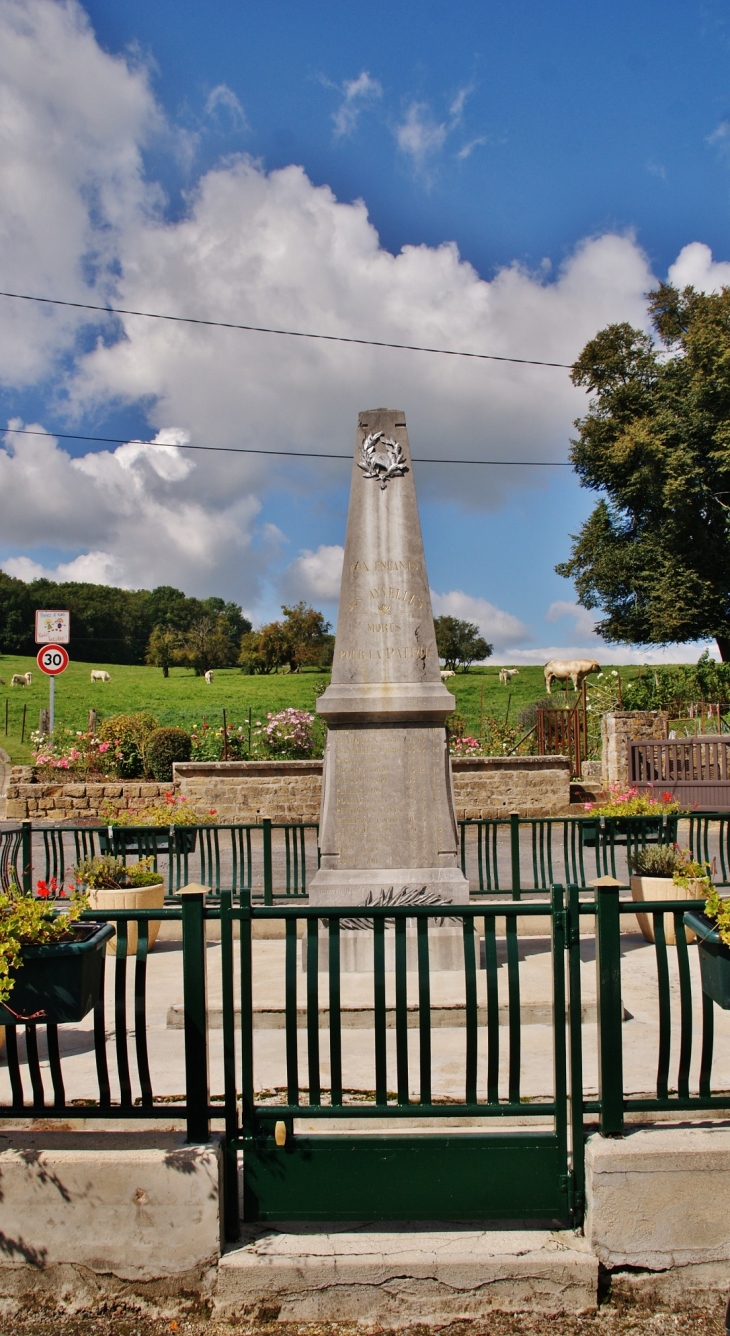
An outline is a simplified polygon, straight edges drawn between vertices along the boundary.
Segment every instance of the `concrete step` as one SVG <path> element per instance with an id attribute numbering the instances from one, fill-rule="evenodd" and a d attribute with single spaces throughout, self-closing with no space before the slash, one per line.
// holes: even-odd
<path id="1" fill-rule="evenodd" d="M 462 1003 L 448 1006 L 433 1006 L 430 1011 L 431 1028 L 460 1028 L 466 1026 L 466 1009 Z M 552 1025 L 552 1005 L 546 1001 L 520 1003 L 521 1025 Z M 374 1008 L 366 1007 L 342 1007 L 341 1012 L 341 1025 L 343 1029 L 374 1029 Z M 283 1029 L 285 1025 L 285 1007 L 254 1007 L 254 1029 Z M 184 1029 L 184 1012 L 183 1003 L 171 1005 L 168 1011 L 166 1028 L 171 1030 Z M 222 1006 L 213 1004 L 208 1007 L 208 1022 L 211 1029 L 222 1029 Z M 595 1023 L 597 1019 L 596 1001 L 589 1001 L 582 1004 L 581 1017 L 583 1023 Z M 419 1025 L 419 1010 L 416 1004 L 407 1006 L 408 1028 L 417 1029 Z M 323 1007 L 318 1010 L 319 1030 L 329 1030 L 329 1008 Z M 297 1029 L 305 1029 L 307 1025 L 307 1008 L 303 1006 L 297 1008 Z M 386 1029 L 396 1029 L 395 1008 L 390 1006 L 386 1010 Z M 485 1006 L 477 1006 L 477 1023 L 479 1027 L 487 1027 L 487 1010 Z M 499 1024 L 506 1027 L 509 1023 L 509 1009 L 507 1005 L 499 1005 Z M 240 1026 L 240 1009 L 237 1005 L 234 1010 L 235 1024 Z M 624 1010 L 624 1021 L 630 1018 Z"/>
<path id="2" fill-rule="evenodd" d="M 434 1325 L 482 1317 L 491 1310 L 577 1313 L 597 1308 L 598 1261 L 584 1239 L 572 1231 L 554 1231 L 524 1227 L 491 1230 L 434 1224 L 421 1226 L 344 1225 L 321 1232 L 309 1225 L 246 1227 L 243 1241 L 221 1257 L 215 1294 L 214 1315 L 230 1320 L 244 1316 L 286 1322 L 345 1322 L 377 1324 L 390 1328 L 419 1323 Z"/>

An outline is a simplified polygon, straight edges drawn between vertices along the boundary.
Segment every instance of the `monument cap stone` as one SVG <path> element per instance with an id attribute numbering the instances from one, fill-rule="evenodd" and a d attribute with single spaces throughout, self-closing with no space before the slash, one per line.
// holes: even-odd
<path id="1" fill-rule="evenodd" d="M 402 410 L 381 408 L 359 413 L 331 684 L 316 705 L 327 720 L 362 715 L 390 720 L 412 718 L 442 723 L 456 704 L 441 679 L 405 416 Z"/>

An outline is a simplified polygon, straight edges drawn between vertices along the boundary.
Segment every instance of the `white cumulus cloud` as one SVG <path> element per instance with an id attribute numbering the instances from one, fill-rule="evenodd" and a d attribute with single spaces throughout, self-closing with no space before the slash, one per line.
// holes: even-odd
<path id="1" fill-rule="evenodd" d="M 710 247 L 700 242 L 692 242 L 682 248 L 678 257 L 669 270 L 669 282 L 680 288 L 690 285 L 703 292 L 719 292 L 722 287 L 730 285 L 730 262 L 715 262 Z"/>
<path id="2" fill-rule="evenodd" d="M 555 623 L 566 617 L 572 619 L 575 633 L 579 636 L 595 636 L 595 622 L 600 619 L 600 614 L 584 608 L 574 602 L 563 600 L 557 600 L 550 604 L 545 615 L 545 621 Z M 596 636 L 596 640 L 602 643 L 600 637 Z"/>
<path id="3" fill-rule="evenodd" d="M 484 598 L 470 595 L 458 590 L 441 594 L 431 591 L 432 607 L 435 616 L 450 615 L 462 620 L 475 623 L 484 637 L 497 649 L 530 639 L 529 629 L 519 618 L 497 607 Z"/>
<path id="4" fill-rule="evenodd" d="M 291 599 L 319 600 L 328 603 L 336 603 L 339 598 L 344 549 L 341 545 L 320 545 L 316 551 L 304 550 L 286 569 L 281 580 L 281 586 L 284 596 Z"/>
<path id="5" fill-rule="evenodd" d="M 364 70 L 354 79 L 344 82 L 341 88 L 342 98 L 340 105 L 333 114 L 335 136 L 339 138 L 348 136 L 354 131 L 362 111 L 370 104 L 382 97 L 383 90 L 379 81 L 371 76 L 368 71 Z"/>

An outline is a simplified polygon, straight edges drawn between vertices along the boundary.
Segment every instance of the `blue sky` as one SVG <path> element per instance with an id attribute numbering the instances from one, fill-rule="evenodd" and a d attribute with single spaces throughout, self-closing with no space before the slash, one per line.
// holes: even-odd
<path id="1" fill-rule="evenodd" d="M 614 319 L 646 324 L 644 294 L 659 277 L 710 289 L 730 280 L 730 12 L 720 3 L 375 3 L 368 6 L 181 0 L 60 3 L 48 0 L 0 0 L 0 288 L 83 301 L 569 362 L 597 329 Z M 88 444 L 55 439 L 53 431 L 272 449 L 350 451 L 358 410 L 384 403 L 405 409 L 415 456 L 565 460 L 572 421 L 587 403 L 562 370 L 460 362 L 420 354 L 329 347 L 269 336 L 205 331 L 24 307 L 0 298 L 0 411 L 3 423 L 46 430 L 48 437 L 7 436 L 0 452 L 0 564 L 25 579 L 41 571 L 135 586 L 165 582 L 238 599 L 257 623 L 274 615 L 282 598 L 306 597 L 334 618 L 347 501 L 348 465 Z M 644 654 L 598 643 L 571 587 L 552 570 L 594 501 L 565 470 L 421 465 L 415 469 L 435 608 L 477 620 L 503 662 L 540 662 L 552 650 L 585 650 L 620 663 Z M 699 645 L 646 657 L 697 657 Z"/>

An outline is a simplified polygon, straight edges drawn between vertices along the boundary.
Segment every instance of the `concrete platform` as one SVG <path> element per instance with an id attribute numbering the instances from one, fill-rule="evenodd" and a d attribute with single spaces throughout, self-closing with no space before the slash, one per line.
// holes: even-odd
<path id="1" fill-rule="evenodd" d="M 575 1233 L 517 1229 L 494 1231 L 437 1225 L 420 1228 L 334 1227 L 327 1233 L 301 1227 L 249 1230 L 241 1246 L 228 1250 L 220 1260 L 214 1303 L 214 1315 L 232 1319 L 261 1315 L 284 1322 L 361 1322 L 401 1328 L 418 1322 L 430 1325 L 483 1317 L 491 1311 L 581 1312 L 597 1307 L 598 1262 L 584 1239 Z"/>

